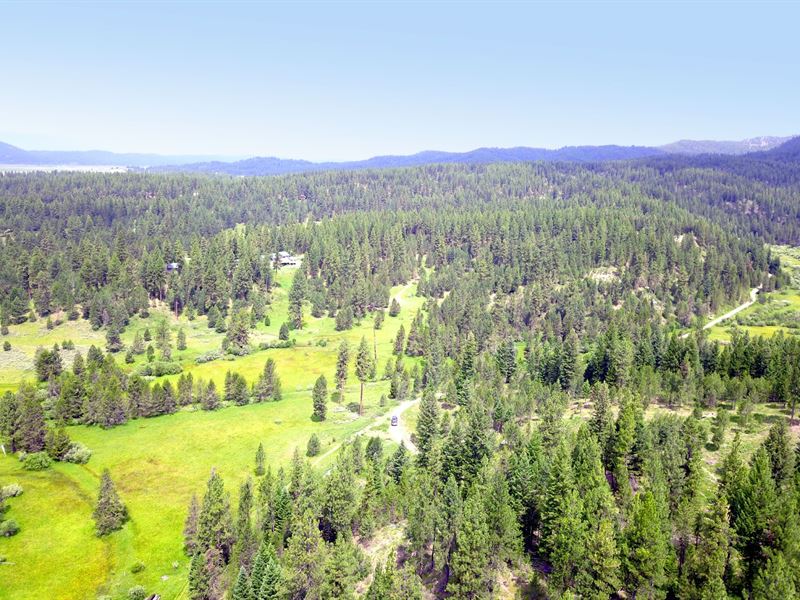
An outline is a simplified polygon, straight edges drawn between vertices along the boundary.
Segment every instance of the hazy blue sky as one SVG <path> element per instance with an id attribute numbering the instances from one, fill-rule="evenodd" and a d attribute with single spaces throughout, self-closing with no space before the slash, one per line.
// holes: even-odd
<path id="1" fill-rule="evenodd" d="M 384 153 L 410 153 L 425 149 L 464 150 L 482 146 L 557 146 L 581 144 L 659 144 L 682 138 L 736 139 L 764 134 L 786 135 L 800 132 L 800 3 L 541 4 L 373 3 L 214 4 L 210 3 L 12 3 L 0 2 L 0 140 L 31 149 L 90 149 L 294 157 L 313 159 L 356 159 Z"/>

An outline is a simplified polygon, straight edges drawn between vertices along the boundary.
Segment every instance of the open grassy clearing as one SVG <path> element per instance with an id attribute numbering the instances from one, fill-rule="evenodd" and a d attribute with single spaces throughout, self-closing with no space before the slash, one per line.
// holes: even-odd
<path id="1" fill-rule="evenodd" d="M 360 417 L 346 408 L 346 404 L 358 400 L 359 387 L 351 361 L 351 373 L 343 406 L 330 402 L 328 419 L 321 423 L 312 422 L 310 391 L 318 374 L 325 373 L 331 388 L 339 342 L 346 338 L 354 350 L 363 335 L 371 342 L 373 334 L 371 315 L 347 332 L 335 332 L 333 319 L 306 317 L 307 327 L 293 335 L 298 344 L 293 348 L 258 351 L 248 356 L 196 365 L 194 359 L 201 353 L 218 348 L 224 335 L 207 328 L 205 316 L 190 322 L 184 317 L 177 319 L 158 306 L 147 319 L 134 318 L 122 337 L 129 344 L 137 329 L 154 328 L 158 319 L 169 318 L 174 331 L 184 326 L 187 336 L 187 351 L 172 353 L 188 372 L 221 384 L 228 369 L 242 373 L 252 383 L 269 356 L 275 359 L 284 394 L 281 402 L 227 408 L 214 412 L 186 409 L 172 415 L 133 421 L 111 430 L 81 426 L 68 427 L 69 436 L 88 445 L 94 453 L 88 465 L 56 464 L 52 469 L 38 473 L 25 472 L 16 458 L 0 456 L 0 483 L 19 482 L 26 492 L 11 501 L 8 515 L 22 527 L 18 536 L 0 541 L 0 552 L 11 564 L 0 565 L 0 597 L 5 599 L 125 597 L 128 589 L 138 583 L 166 598 L 183 598 L 189 564 L 182 550 L 182 528 L 191 494 L 201 495 L 212 466 L 222 474 L 235 506 L 238 486 L 252 471 L 257 444 L 263 441 L 268 463 L 274 469 L 287 464 L 296 446 L 304 452 L 308 438 L 316 432 L 322 442 L 322 455 L 313 462 L 323 468 L 336 454 L 329 451 L 346 438 L 367 427 L 395 403 L 379 406 L 380 395 L 388 393 L 388 381 L 369 382 L 365 389 L 365 415 Z M 30 365 L 11 365 L 3 355 L 0 374 L 6 390 L 33 376 L 32 361 L 37 347 L 71 339 L 79 350 L 105 345 L 104 331 L 92 331 L 87 321 L 66 322 L 50 331 L 43 320 L 12 327 L 9 338 Z M 92 513 L 103 468 L 109 468 L 132 519 L 121 531 L 101 540 L 94 536 Z M 379 377 L 392 348 L 394 338 L 401 322 L 407 330 L 423 299 L 415 296 L 416 286 L 409 284 L 391 290 L 403 308 L 398 318 L 388 317 L 375 336 Z M 281 271 L 269 310 L 271 325 L 258 324 L 252 342 L 277 339 L 279 326 L 286 319 L 291 271 Z M 134 575 L 129 568 L 139 560 L 146 564 L 143 571 Z M 146 360 L 138 356 L 135 365 L 125 365 L 119 353 L 118 362 L 128 371 Z"/>

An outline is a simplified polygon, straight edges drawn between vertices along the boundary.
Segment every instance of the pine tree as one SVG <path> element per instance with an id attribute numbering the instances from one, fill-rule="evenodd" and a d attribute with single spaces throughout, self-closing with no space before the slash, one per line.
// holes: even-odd
<path id="1" fill-rule="evenodd" d="M 463 513 L 456 530 L 456 544 L 451 563 L 451 576 L 446 589 L 457 600 L 467 600 L 486 597 L 493 578 L 489 570 L 489 531 L 482 500 L 478 488 L 474 487 L 464 504 Z"/>
<path id="2" fill-rule="evenodd" d="M 670 545 L 654 495 L 649 490 L 635 496 L 631 510 L 630 520 L 624 533 L 624 571 L 626 575 L 626 589 L 637 596 L 656 597 L 663 594 L 663 588 L 667 582 L 666 571 L 669 558 Z"/>
<path id="3" fill-rule="evenodd" d="M 178 331 L 176 344 L 177 350 L 182 351 L 187 349 L 186 334 L 184 328 L 181 327 Z"/>
<path id="4" fill-rule="evenodd" d="M 746 569 L 745 580 L 750 583 L 766 562 L 766 552 L 774 541 L 772 527 L 777 511 L 778 498 L 772 473 L 769 455 L 764 446 L 761 446 L 753 456 L 748 474 L 738 494 L 731 502 L 732 524 L 737 534 L 737 545 L 745 561 Z"/>
<path id="5" fill-rule="evenodd" d="M 449 574 L 452 556 L 455 547 L 457 531 L 461 516 L 462 508 L 461 494 L 455 479 L 451 474 L 443 487 L 441 500 L 438 504 L 434 527 L 437 547 L 433 549 L 434 559 L 440 566 L 449 580 Z"/>
<path id="6" fill-rule="evenodd" d="M 394 600 L 397 598 L 396 591 L 399 584 L 396 571 L 393 564 L 393 558 L 391 555 L 384 565 L 378 564 L 375 568 L 373 580 L 364 597 L 364 600 Z"/>
<path id="7" fill-rule="evenodd" d="M 767 438 L 764 443 L 764 447 L 769 456 L 772 474 L 776 487 L 780 488 L 789 481 L 794 471 L 794 455 L 787 420 L 781 417 L 771 428 Z"/>
<path id="8" fill-rule="evenodd" d="M 262 542 L 263 551 L 260 550 L 259 555 L 262 556 L 262 566 L 259 572 L 259 590 L 255 596 L 255 600 L 276 600 L 281 597 L 283 586 L 283 573 L 272 545 L 266 542 Z M 255 566 L 253 578 L 255 581 Z"/>
<path id="9" fill-rule="evenodd" d="M 563 390 L 570 391 L 574 389 L 577 369 L 579 351 L 577 334 L 573 331 L 570 332 L 561 348 L 559 375 L 559 382 Z"/>
<path id="10" fill-rule="evenodd" d="M 249 477 L 240 487 L 239 500 L 235 530 L 234 563 L 244 567 L 249 570 L 251 566 L 253 557 L 257 549 L 258 543 L 257 538 L 253 529 L 251 516 L 253 501 L 253 486 L 252 481 Z"/>
<path id="11" fill-rule="evenodd" d="M 93 517 L 96 523 L 96 533 L 98 537 L 104 536 L 121 528 L 128 519 L 127 509 L 118 496 L 115 486 L 112 480 L 108 469 L 104 469 L 101 478 L 98 500 L 93 513 Z"/>
<path id="12" fill-rule="evenodd" d="M 344 396 L 344 389 L 348 376 L 348 369 L 350 354 L 349 346 L 346 340 L 343 340 L 340 345 L 337 356 L 336 375 L 336 380 L 337 384 L 336 388 L 338 401 L 341 402 Z"/>
<path id="13" fill-rule="evenodd" d="M 401 308 L 399 303 L 396 298 L 392 298 L 389 310 L 389 317 L 397 317 L 400 313 Z"/>
<path id="14" fill-rule="evenodd" d="M 511 501 L 506 474 L 500 470 L 490 468 L 484 471 L 484 477 L 488 480 L 486 493 L 485 506 L 489 535 L 490 562 L 494 568 L 499 568 L 502 564 L 520 558 L 523 553 L 523 544 L 517 516 L 511 508 Z"/>
<path id="15" fill-rule="evenodd" d="M 403 354 L 405 343 L 405 329 L 402 323 L 397 332 L 393 348 L 393 353 L 398 356 L 400 356 Z"/>
<path id="16" fill-rule="evenodd" d="M 496 362 L 500 373 L 503 377 L 506 383 L 510 381 L 516 369 L 516 348 L 512 340 L 505 340 L 498 348 L 496 358 Z"/>
<path id="17" fill-rule="evenodd" d="M 240 567 L 238 575 L 234 585 L 231 591 L 231 600 L 254 600 L 253 591 L 248 577 L 244 567 Z"/>
<path id="18" fill-rule="evenodd" d="M 279 379 L 276 373 L 276 366 L 275 362 L 272 358 L 268 358 L 264 365 L 263 370 L 253 389 L 254 402 L 263 402 L 271 400 L 280 400 L 280 388 Z"/>
<path id="19" fill-rule="evenodd" d="M 230 324 L 227 330 L 223 344 L 223 348 L 229 352 L 238 355 L 243 355 L 249 353 L 250 317 L 245 309 L 239 309 L 234 312 L 230 320 Z"/>
<path id="20" fill-rule="evenodd" d="M 313 419 L 319 421 L 324 421 L 326 417 L 327 407 L 327 382 L 324 375 L 320 375 L 316 381 L 312 392 L 313 414 Z"/>
<path id="21" fill-rule="evenodd" d="M 13 447 L 30 453 L 43 451 L 45 445 L 46 429 L 43 408 L 37 396 L 35 388 L 29 384 L 21 384 L 16 396 L 16 419 L 13 436 L 14 442 Z"/>
<path id="22" fill-rule="evenodd" d="M 188 592 L 190 600 L 209 600 L 209 596 L 210 588 L 205 566 L 205 555 L 202 553 L 193 554 L 190 565 L 190 570 L 188 580 Z"/>
<path id="23" fill-rule="evenodd" d="M 347 535 L 351 529 L 355 514 L 356 502 L 355 474 L 352 462 L 344 451 L 338 455 L 336 464 L 325 479 L 323 493 L 322 504 L 320 508 L 320 527 L 326 541 L 334 541 L 341 534 Z"/>
<path id="24" fill-rule="evenodd" d="M 728 506 L 724 494 L 720 492 L 715 499 L 708 513 L 700 517 L 697 529 L 697 544 L 689 546 L 679 585 L 679 596 L 690 600 L 704 600 L 708 598 L 726 598 L 724 578 L 730 555 L 731 534 L 728 522 Z"/>
<path id="25" fill-rule="evenodd" d="M 583 597 L 601 599 L 606 599 L 613 596 L 620 590 L 621 584 L 620 576 L 621 564 L 615 533 L 614 525 L 611 519 L 601 517 L 594 527 L 590 526 L 586 533 L 586 544 L 583 554 L 583 565 L 577 573 L 576 591 Z"/>
<path id="26" fill-rule="evenodd" d="M 254 591 L 254 596 L 258 599 L 263 583 L 268 563 L 275 555 L 275 550 L 271 543 L 265 538 L 261 542 L 254 558 L 253 564 L 250 573 L 251 586 Z"/>
<path id="27" fill-rule="evenodd" d="M 17 436 L 16 438 L 17 424 L 18 399 L 12 392 L 6 391 L 0 399 L 0 444 L 3 446 L 2 451 L 16 452 Z"/>
<path id="28" fill-rule="evenodd" d="M 397 483 L 399 483 L 407 465 L 409 460 L 408 455 L 408 451 L 403 440 L 401 444 L 389 459 L 386 466 L 387 474 Z"/>
<path id="29" fill-rule="evenodd" d="M 583 519 L 584 506 L 575 484 L 567 442 L 563 439 L 557 447 L 548 471 L 543 505 L 541 509 L 541 532 L 542 548 L 552 565 L 553 571 L 549 579 L 554 588 L 562 590 L 573 585 L 579 569 L 583 563 L 586 539 L 586 525 Z"/>
<path id="30" fill-rule="evenodd" d="M 310 436 L 308 441 L 307 446 L 306 456 L 313 457 L 319 455 L 320 451 L 320 441 L 316 433 L 315 433 Z"/>
<path id="31" fill-rule="evenodd" d="M 777 552 L 768 559 L 765 565 L 758 574 L 753 583 L 752 598 L 756 600 L 781 600 L 797 598 L 796 571 L 786 560 L 782 552 Z"/>
<path id="32" fill-rule="evenodd" d="M 306 510 L 294 519 L 291 527 L 292 535 L 284 555 L 285 571 L 284 588 L 289 598 L 314 598 L 323 578 L 324 552 L 324 543 L 321 537 L 316 517 L 311 510 Z"/>
<path id="33" fill-rule="evenodd" d="M 171 334 L 169 326 L 166 319 L 162 318 L 157 324 L 155 337 L 156 347 L 160 350 L 161 360 L 166 361 L 171 360 Z"/>
<path id="34" fill-rule="evenodd" d="M 301 267 L 295 273 L 289 295 L 289 315 L 291 323 L 294 329 L 301 329 L 303 325 L 302 305 L 306 295 L 306 273 Z"/>
<path id="35" fill-rule="evenodd" d="M 54 460 L 62 460 L 69 449 L 70 449 L 71 441 L 63 425 L 58 425 L 57 427 L 48 429 L 45 441 L 46 450 L 49 456 Z"/>
<path id="36" fill-rule="evenodd" d="M 210 549 L 215 549 L 220 551 L 225 559 L 229 558 L 234 539 L 233 525 L 230 508 L 230 501 L 224 490 L 224 484 L 220 476 L 212 469 L 207 485 L 198 521 L 198 529 L 197 536 L 198 550 L 203 553 Z"/>
<path id="37" fill-rule="evenodd" d="M 353 326 L 354 316 L 352 308 L 350 306 L 346 306 L 336 313 L 335 322 L 335 327 L 336 331 L 345 331 L 351 329 Z"/>
<path id="38" fill-rule="evenodd" d="M 197 497 L 194 493 L 191 500 L 188 513 L 183 532 L 184 536 L 184 550 L 188 556 L 194 556 L 198 549 L 197 536 L 197 531 L 199 519 L 199 513 L 200 509 Z"/>
<path id="39" fill-rule="evenodd" d="M 356 358 L 356 374 L 360 382 L 360 391 L 359 414 L 364 415 L 363 406 L 364 384 L 369 378 L 372 371 L 372 354 L 364 337 L 362 337 L 358 350 Z"/>
<path id="40" fill-rule="evenodd" d="M 264 475 L 265 471 L 265 453 L 263 443 L 260 442 L 255 456 L 255 475 L 260 476 Z"/>
<path id="41" fill-rule="evenodd" d="M 206 387 L 203 394 L 201 402 L 201 406 L 203 410 L 217 410 L 220 406 L 220 398 L 216 388 L 216 385 L 212 379 Z"/>
<path id="42" fill-rule="evenodd" d="M 358 550 L 351 542 L 340 536 L 331 547 L 325 559 L 323 579 L 318 593 L 321 600 L 350 600 L 355 598 L 354 590 L 359 578 L 359 562 L 357 554 Z"/>
<path id="43" fill-rule="evenodd" d="M 432 389 L 428 388 L 424 392 L 421 400 L 417 425 L 417 436 L 416 445 L 419 451 L 417 459 L 418 464 L 424 467 L 428 465 L 428 457 L 433 446 L 440 434 L 439 429 L 439 420 L 440 420 L 438 403 Z"/>

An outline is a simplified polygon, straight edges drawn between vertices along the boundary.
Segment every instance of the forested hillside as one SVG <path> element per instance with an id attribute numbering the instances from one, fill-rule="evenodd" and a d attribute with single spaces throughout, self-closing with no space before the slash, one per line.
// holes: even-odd
<path id="1" fill-rule="evenodd" d="M 14 333 L 42 319 L 55 333 L 85 324 L 104 339 L 84 354 L 62 344 L 37 350 L 33 377 L 0 399 L 0 439 L 31 464 L 69 461 L 70 432 L 103 440 L 134 420 L 284 401 L 272 350 L 298 357 L 323 344 L 321 331 L 360 332 L 361 344 L 336 348 L 336 367 L 318 378 L 298 369 L 309 418 L 324 423 L 329 400 L 343 405 L 349 368 L 361 389 L 351 395 L 354 413 L 364 417 L 364 385 L 381 385 L 382 403 L 419 399 L 412 447 L 365 435 L 335 440 L 325 463 L 313 465 L 296 452 L 290 464 L 267 463 L 255 439 L 244 470 L 211 473 L 206 485 L 183 497 L 184 537 L 164 542 L 182 586 L 175 597 L 239 600 L 364 597 L 371 599 L 549 597 L 794 598 L 800 590 L 800 453 L 794 416 L 800 393 L 800 339 L 790 326 L 768 339 L 735 331 L 729 344 L 710 340 L 701 325 L 758 292 L 765 295 L 796 285 L 771 244 L 800 245 L 800 168 L 788 152 L 738 157 L 660 157 L 612 163 L 453 165 L 254 178 L 129 174 L 0 174 L 0 292 L 3 336 L 10 349 Z M 125 483 L 118 494 L 110 472 L 103 475 L 95 517 L 100 537 L 126 527 Z M 189 362 L 182 359 L 188 325 L 199 321 L 215 332 L 218 346 Z M 391 339 L 377 332 L 401 312 L 397 290 L 416 292 L 419 310 L 392 323 Z M 256 378 L 242 373 L 243 361 L 262 352 L 266 362 Z M 140 578 L 149 594 L 170 585 L 148 571 Z M 122 598 L 127 590 L 109 573 L 101 591 Z M 291 441 L 319 463 L 319 442 Z M 194 368 L 207 363 L 227 376 L 221 390 L 210 372 Z M 256 343 L 266 328 L 280 325 L 279 339 Z M 170 486 L 169 472 L 151 485 Z"/>

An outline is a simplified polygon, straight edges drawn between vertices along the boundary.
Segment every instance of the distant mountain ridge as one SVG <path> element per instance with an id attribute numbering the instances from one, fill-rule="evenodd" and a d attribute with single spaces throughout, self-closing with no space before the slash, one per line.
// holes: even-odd
<path id="1" fill-rule="evenodd" d="M 101 150 L 73 151 L 24 150 L 6 143 L 0 142 L 0 164 L 19 165 L 103 165 L 145 168 L 158 165 L 176 165 L 206 161 L 216 157 L 202 155 L 172 156 L 147 153 L 117 153 Z"/>
<path id="2" fill-rule="evenodd" d="M 395 155 L 379 156 L 360 161 L 314 163 L 309 161 L 266 157 L 259 157 L 228 163 L 218 161 L 193 164 L 154 167 L 147 170 L 155 172 L 183 172 L 240 175 L 274 175 L 305 172 L 392 168 L 420 166 L 431 164 L 458 163 L 485 164 L 499 162 L 523 162 L 542 161 L 589 162 L 650 157 L 665 154 L 657 148 L 634 146 L 626 147 L 609 145 L 605 146 L 589 146 L 567 147 L 555 150 L 523 147 L 511 148 L 483 148 L 461 153 L 434 151 L 426 151 L 411 155 Z"/>
<path id="3" fill-rule="evenodd" d="M 105 165 L 144 169 L 150 172 L 175 172 L 221 174 L 240 176 L 277 175 L 308 172 L 409 167 L 441 163 L 458 163 L 485 164 L 500 162 L 557 162 L 596 162 L 665 157 L 673 155 L 740 155 L 748 153 L 777 158 L 796 155 L 797 150 L 792 150 L 791 144 L 800 138 L 771 136 L 762 136 L 738 141 L 713 141 L 683 140 L 657 147 L 608 145 L 594 146 L 571 146 L 554 149 L 525 147 L 499 148 L 484 147 L 464 152 L 425 151 L 410 155 L 394 155 L 376 156 L 365 160 L 336 162 L 315 162 L 298 159 L 285 159 L 273 157 L 256 157 L 239 160 L 217 160 L 202 156 L 169 156 L 153 154 L 117 153 L 102 151 L 30 151 L 0 142 L 0 165 Z M 788 144 L 790 148 L 782 153 L 780 149 Z"/>
<path id="4" fill-rule="evenodd" d="M 718 154 L 737 155 L 762 151 L 767 151 L 777 147 L 792 139 L 793 136 L 782 137 L 778 136 L 761 136 L 737 141 L 689 140 L 682 140 L 658 147 L 671 154 L 685 154 L 689 155 L 706 154 Z"/>

